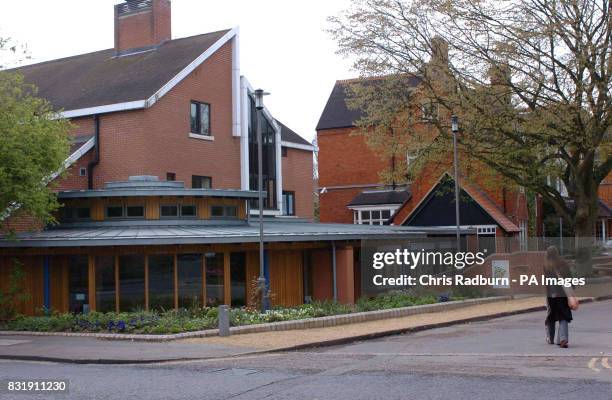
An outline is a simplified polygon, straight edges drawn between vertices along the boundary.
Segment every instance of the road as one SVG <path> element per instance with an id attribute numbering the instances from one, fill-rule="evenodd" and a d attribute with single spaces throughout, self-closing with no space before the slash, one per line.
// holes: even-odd
<path id="1" fill-rule="evenodd" d="M 69 394 L 60 395 L 10 395 L 0 392 L 0 398 L 13 399 L 41 398 L 100 399 L 336 399 L 447 399 L 458 400 L 553 399 L 612 400 L 612 301 L 583 305 L 570 327 L 570 348 L 566 350 L 544 343 L 543 313 L 534 313 L 366 341 L 339 346 L 295 352 L 267 354 L 226 359 L 147 365 L 78 365 L 8 361 L 0 362 L 0 378 L 61 378 L 70 380 Z"/>

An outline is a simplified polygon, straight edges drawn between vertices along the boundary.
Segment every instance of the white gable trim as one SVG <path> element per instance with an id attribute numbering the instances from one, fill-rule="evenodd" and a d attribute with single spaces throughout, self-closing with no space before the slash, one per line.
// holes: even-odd
<path id="1" fill-rule="evenodd" d="M 145 100 L 139 100 L 128 102 L 116 103 L 107 105 L 78 109 L 64 111 L 60 113 L 60 117 L 71 118 L 90 115 L 137 109 L 148 108 L 152 106 L 163 96 L 167 93 L 205 61 L 220 48 L 238 34 L 238 28 L 236 27 L 229 31 L 218 40 L 211 46 L 164 85 L 156 92 L 152 96 Z"/>
<path id="2" fill-rule="evenodd" d="M 310 151 L 314 151 L 314 146 L 311 145 L 301 144 L 285 141 L 281 141 L 281 145 L 284 147 L 302 150 Z"/>
<path id="3" fill-rule="evenodd" d="M 179 83 L 219 49 L 236 35 L 238 31 L 237 26 L 229 31 L 181 71 L 154 94 L 150 98 L 146 100 L 146 108 L 150 107 L 160 98 L 167 93 Z"/>
<path id="4" fill-rule="evenodd" d="M 96 114 L 108 113 L 113 112 L 122 111 L 145 108 L 146 104 L 145 100 L 139 100 L 137 101 L 111 104 L 107 105 L 72 110 L 64 111 L 59 113 L 60 117 L 67 118 L 71 118 L 91 115 Z"/>
<path id="5" fill-rule="evenodd" d="M 47 182 L 51 181 L 58 177 L 62 172 L 68 168 L 94 147 L 96 138 L 92 137 L 84 144 L 80 147 L 65 160 L 62 167 L 47 178 Z"/>

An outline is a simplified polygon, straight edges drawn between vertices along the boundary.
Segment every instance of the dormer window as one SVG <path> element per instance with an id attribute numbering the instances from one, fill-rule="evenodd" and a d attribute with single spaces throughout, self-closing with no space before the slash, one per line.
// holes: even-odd
<path id="1" fill-rule="evenodd" d="M 211 136 L 210 121 L 210 104 L 196 101 L 191 101 L 190 108 L 190 119 L 191 133 L 196 135 L 207 136 Z"/>

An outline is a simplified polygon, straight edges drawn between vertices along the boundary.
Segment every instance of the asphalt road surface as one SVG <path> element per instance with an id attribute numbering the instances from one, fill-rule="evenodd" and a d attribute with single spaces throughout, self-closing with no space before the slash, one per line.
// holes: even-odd
<path id="1" fill-rule="evenodd" d="M 33 395 L 0 393 L 2 399 L 54 398 L 87 399 L 403 399 L 487 400 L 524 399 L 549 399 L 612 400 L 612 301 L 583 305 L 570 326 L 570 349 L 562 349 L 544 343 L 543 313 L 526 314 L 489 321 L 353 343 L 346 345 L 297 352 L 266 354 L 229 359 L 149 365 L 78 365 L 8 361 L 0 362 L 0 379 L 69 379 L 69 393 L 60 395 Z"/>

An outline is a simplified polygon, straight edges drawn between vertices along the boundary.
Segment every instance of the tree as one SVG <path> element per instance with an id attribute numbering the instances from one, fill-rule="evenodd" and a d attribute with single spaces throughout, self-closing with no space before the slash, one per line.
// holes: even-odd
<path id="1" fill-rule="evenodd" d="M 587 250 L 596 220 L 598 186 L 612 168 L 611 144 L 612 22 L 612 6 L 608 0 L 445 0 L 355 0 L 352 6 L 337 17 L 331 18 L 333 35 L 338 41 L 341 54 L 355 58 L 355 67 L 362 76 L 393 76 L 385 84 L 385 90 L 372 90 L 372 84 L 351 89 L 353 107 L 366 106 L 366 116 L 361 123 L 368 135 L 381 136 L 381 130 L 371 129 L 378 121 L 387 121 L 387 125 L 397 127 L 399 120 L 390 118 L 389 104 L 401 103 L 400 110 L 409 110 L 428 101 L 441 107 L 440 118 L 430 122 L 437 134 L 429 140 L 402 139 L 402 146 L 416 148 L 422 161 L 433 158 L 450 148 L 449 115 L 453 113 L 459 116 L 462 126 L 459 144 L 462 153 L 477 160 L 503 176 L 543 197 L 562 216 L 574 222 L 580 272 L 590 274 L 590 254 Z M 411 136 L 421 122 L 403 118 L 401 136 Z M 420 79 L 419 96 L 408 95 L 408 78 Z"/>
<path id="2" fill-rule="evenodd" d="M 17 71 L 0 71 L 0 223 L 4 222 L 11 216 L 18 214 L 34 217 L 45 223 L 53 221 L 52 213 L 59 207 L 53 189 L 53 174 L 61 170 L 69 151 L 68 133 L 70 126 L 68 121 L 59 117 L 48 101 L 37 97 L 37 89 L 32 85 L 25 83 L 23 77 Z M 0 39 L 0 49 L 7 50 L 8 41 Z M 15 52 L 18 47 L 10 46 L 8 52 Z"/>

